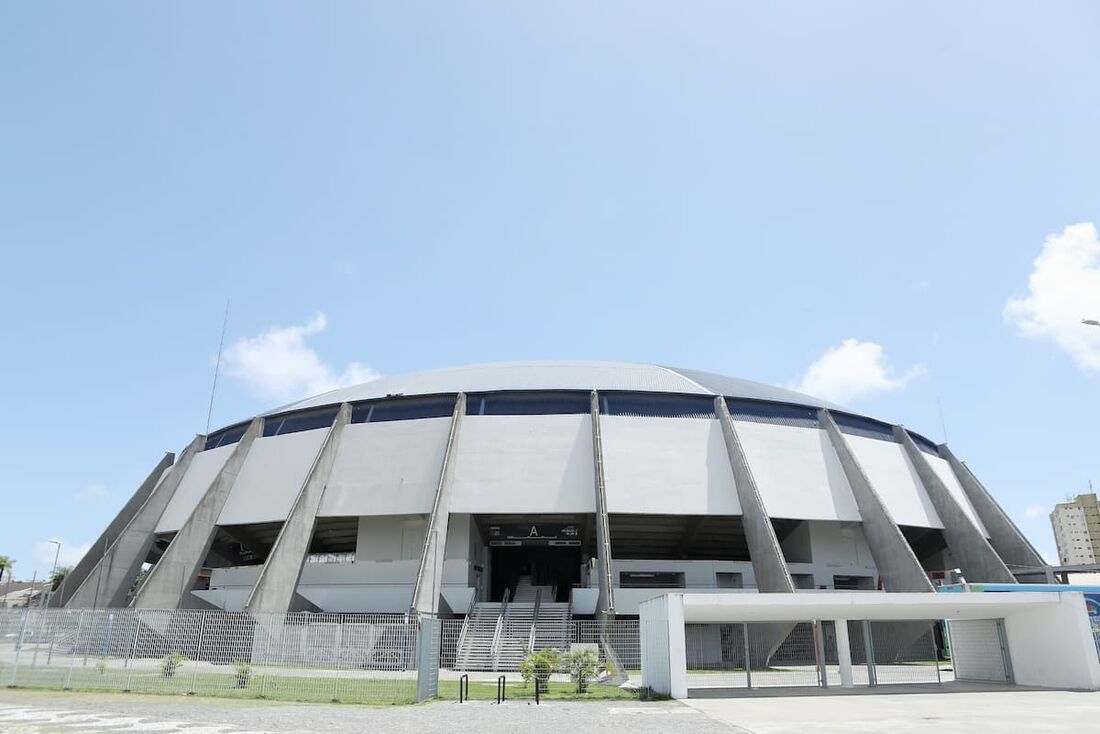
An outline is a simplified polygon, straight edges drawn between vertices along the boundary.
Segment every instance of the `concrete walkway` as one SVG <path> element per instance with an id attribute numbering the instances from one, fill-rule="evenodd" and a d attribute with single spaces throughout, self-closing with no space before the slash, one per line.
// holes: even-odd
<path id="1" fill-rule="evenodd" d="M 686 704 L 714 718 L 753 734 L 834 734 L 934 732 L 938 734 L 976 734 L 1014 732 L 1042 733 L 1100 731 L 1100 692 L 1073 692 L 961 683 L 943 685 L 879 687 L 874 689 L 776 689 L 746 692 L 733 696 L 689 699 Z"/>
<path id="2" fill-rule="evenodd" d="M 521 732 L 525 734 L 556 734 L 593 731 L 608 734 L 740 734 L 736 728 L 713 719 L 696 710 L 676 702 L 548 702 L 540 706 L 517 701 L 498 706 L 490 702 L 459 703 L 448 700 L 419 706 L 371 706 L 285 703 L 178 696 L 74 693 L 0 689 L 0 731 L 4 734 L 240 734 L 370 734 L 415 732 L 419 734 L 489 734 L 495 732 Z"/>

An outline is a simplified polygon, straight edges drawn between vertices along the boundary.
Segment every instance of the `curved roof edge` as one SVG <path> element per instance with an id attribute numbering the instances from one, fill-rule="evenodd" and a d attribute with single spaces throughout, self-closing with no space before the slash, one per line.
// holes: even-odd
<path id="1" fill-rule="evenodd" d="M 846 407 L 833 403 L 796 391 L 767 384 L 708 372 L 672 367 L 667 368 L 686 377 L 713 394 L 732 397 L 790 403 L 850 412 Z"/>
<path id="2" fill-rule="evenodd" d="M 446 393 L 516 390 L 616 390 L 714 395 L 803 405 L 841 410 L 848 410 L 841 406 L 784 388 L 708 372 L 638 363 L 587 361 L 527 361 L 470 365 L 397 375 L 334 390 L 287 404 L 261 414 L 268 415 L 313 407 L 399 395 L 407 396 Z"/>

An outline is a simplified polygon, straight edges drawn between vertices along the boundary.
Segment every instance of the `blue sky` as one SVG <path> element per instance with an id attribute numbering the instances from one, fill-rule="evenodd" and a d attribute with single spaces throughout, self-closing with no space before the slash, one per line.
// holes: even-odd
<path id="1" fill-rule="evenodd" d="M 92 540 L 166 450 L 180 450 L 204 425 L 223 309 L 231 298 L 227 356 L 212 419 L 217 427 L 342 380 L 476 362 L 538 358 L 616 359 L 686 366 L 813 390 L 941 440 L 946 437 L 1041 549 L 1054 555 L 1047 513 L 1053 504 L 1099 480 L 1100 330 L 1079 325 L 1082 316 L 1100 317 L 1100 243 L 1088 223 L 1100 220 L 1100 7 L 1091 2 L 789 3 L 250 3 L 105 3 L 0 5 L 0 317 L 4 348 L 0 434 L 0 552 L 17 558 L 17 577 L 50 569 L 50 537 L 62 539 L 69 561 Z"/>

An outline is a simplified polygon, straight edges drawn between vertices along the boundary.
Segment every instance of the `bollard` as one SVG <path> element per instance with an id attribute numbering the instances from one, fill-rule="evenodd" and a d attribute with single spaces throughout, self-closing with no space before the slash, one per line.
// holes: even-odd
<path id="1" fill-rule="evenodd" d="M 496 703 L 499 704 L 503 703 L 506 697 L 506 675 L 502 675 L 498 677 L 497 684 L 497 699 Z"/>
<path id="2" fill-rule="evenodd" d="M 459 704 L 469 700 L 469 681 L 468 674 L 463 674 L 459 680 Z"/>
<path id="3" fill-rule="evenodd" d="M 535 682 L 535 697 L 536 705 L 540 705 L 540 698 L 541 682 L 536 675 Z"/>

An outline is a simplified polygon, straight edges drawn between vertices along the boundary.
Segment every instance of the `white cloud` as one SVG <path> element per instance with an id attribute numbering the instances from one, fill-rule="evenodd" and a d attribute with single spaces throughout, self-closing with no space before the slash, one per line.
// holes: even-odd
<path id="1" fill-rule="evenodd" d="M 1024 509 L 1024 513 L 1025 517 L 1033 519 L 1042 517 L 1047 515 L 1048 511 L 1041 505 L 1035 504 L 1037 505 L 1031 505 Z"/>
<path id="2" fill-rule="evenodd" d="M 898 374 L 891 365 L 881 345 L 873 342 L 862 342 L 855 339 L 847 339 L 838 346 L 830 347 L 824 354 L 811 364 L 794 389 L 818 397 L 842 403 L 866 397 L 878 393 L 895 391 L 904 387 L 912 380 L 926 372 L 923 364 L 917 364 Z"/>
<path id="3" fill-rule="evenodd" d="M 74 496 L 78 502 L 93 502 L 97 500 L 105 498 L 109 495 L 109 491 L 105 486 L 98 484 L 89 484 L 78 489 Z"/>
<path id="4" fill-rule="evenodd" d="M 1044 242 L 1042 253 L 1035 259 L 1028 283 L 1027 296 L 1010 298 L 1004 308 L 1004 318 L 1025 337 L 1051 340 L 1083 370 L 1100 370 L 1100 328 L 1080 324 L 1083 318 L 1100 319 L 1100 238 L 1093 223 L 1087 222 L 1066 227 L 1062 233 L 1049 235 Z"/>
<path id="5" fill-rule="evenodd" d="M 86 554 L 90 547 L 91 543 L 77 544 L 71 544 L 55 536 L 48 540 L 44 540 L 36 542 L 33 549 L 35 559 L 40 565 L 44 565 L 47 575 L 52 568 L 55 556 L 58 552 L 57 546 L 50 541 L 58 541 L 62 543 L 58 560 L 58 566 L 74 566 Z"/>
<path id="6" fill-rule="evenodd" d="M 274 326 L 255 337 L 238 339 L 224 352 L 223 361 L 228 374 L 243 381 L 253 393 L 261 397 L 279 399 L 288 401 L 318 394 L 334 389 L 377 379 L 380 375 L 368 366 L 355 362 L 350 363 L 342 370 L 337 370 L 324 363 L 316 352 L 306 344 L 306 338 L 324 331 L 328 325 L 324 313 L 318 313 L 309 323 L 298 326 Z"/>

